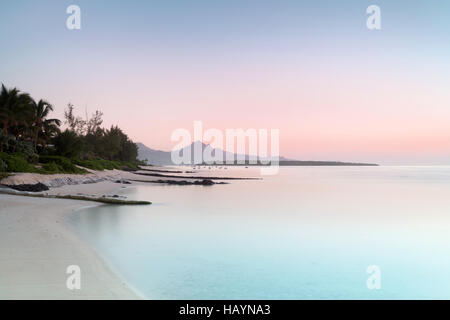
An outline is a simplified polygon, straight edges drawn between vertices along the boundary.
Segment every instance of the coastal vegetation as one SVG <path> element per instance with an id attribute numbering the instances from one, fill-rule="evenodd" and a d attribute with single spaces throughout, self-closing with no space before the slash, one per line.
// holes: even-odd
<path id="1" fill-rule="evenodd" d="M 0 92 L 0 172 L 4 178 L 6 172 L 27 172 L 47 174 L 62 173 L 72 173 L 79 174 L 86 173 L 87 169 L 98 170 L 113 169 L 136 170 L 142 162 L 137 160 L 137 145 L 117 126 L 103 127 L 102 112 L 98 110 L 90 117 L 83 118 L 76 115 L 74 106 L 69 103 L 64 114 L 64 121 L 50 117 L 55 107 L 46 100 L 35 100 L 30 95 L 15 88 L 9 89 L 2 84 Z"/>

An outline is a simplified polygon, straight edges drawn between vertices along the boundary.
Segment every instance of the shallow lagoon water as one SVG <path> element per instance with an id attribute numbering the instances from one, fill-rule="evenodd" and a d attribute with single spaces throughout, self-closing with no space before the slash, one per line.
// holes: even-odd
<path id="1" fill-rule="evenodd" d="M 133 286 L 150 299 L 434 299 L 450 299 L 450 167 L 282 167 L 276 176 L 263 176 L 263 180 L 233 181 L 229 184 L 209 186 L 184 186 L 149 184 L 123 189 L 122 193 L 131 199 L 152 200 L 152 206 L 98 206 L 73 213 L 69 223 L 80 236 L 93 245 L 102 256 Z M 381 269 L 381 289 L 370 291 L 365 283 L 370 275 L 366 271 L 371 264 Z M 215 169 L 213 173 L 231 176 L 258 175 L 258 169 L 230 168 L 226 170 Z"/>

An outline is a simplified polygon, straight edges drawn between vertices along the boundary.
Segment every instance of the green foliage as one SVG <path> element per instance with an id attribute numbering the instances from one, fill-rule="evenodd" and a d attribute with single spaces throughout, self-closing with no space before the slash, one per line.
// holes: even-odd
<path id="1" fill-rule="evenodd" d="M 122 161 L 135 162 L 137 155 L 137 147 L 120 128 L 116 126 L 113 126 L 109 129 L 102 129 L 98 128 L 93 132 L 88 133 L 84 137 L 84 158 L 100 158 L 112 161 Z"/>
<path id="2" fill-rule="evenodd" d="M 59 165 L 58 166 L 55 162 L 51 162 L 49 163 L 43 164 L 41 171 L 41 173 L 52 174 L 61 173 L 65 173 L 63 168 Z"/>
<path id="3" fill-rule="evenodd" d="M 83 139 L 74 132 L 75 131 L 66 130 L 58 134 L 54 139 L 54 143 L 55 149 L 57 154 L 61 156 L 71 158 L 75 158 L 79 157 L 83 149 Z"/>
<path id="4" fill-rule="evenodd" d="M 74 160 L 75 163 L 80 166 L 94 170 L 99 170 L 97 171 L 106 170 L 121 169 L 121 165 L 120 162 L 114 161 L 110 161 L 101 159 L 98 159 L 94 160 Z"/>
<path id="5" fill-rule="evenodd" d="M 37 172 L 37 169 L 32 165 L 28 163 L 26 159 L 26 155 L 22 153 L 15 153 L 9 154 L 2 152 L 0 152 L 0 158 L 5 165 L 6 163 L 6 172 Z"/>
<path id="6" fill-rule="evenodd" d="M 13 152 L 13 147 L 16 142 L 14 136 L 7 134 L 2 133 L 4 132 L 0 132 L 0 151 L 7 152 Z"/>
<path id="7" fill-rule="evenodd" d="M 74 164 L 73 164 L 71 160 L 65 157 L 59 156 L 40 156 L 38 161 L 44 164 L 43 169 L 44 173 L 47 171 L 53 173 L 73 173 L 77 174 L 86 173 L 87 171 L 83 169 L 79 168 Z"/>
<path id="8" fill-rule="evenodd" d="M 0 173 L 0 181 L 8 177 L 9 176 L 11 175 L 9 173 L 1 172 Z"/>
<path id="9" fill-rule="evenodd" d="M 3 156 L 0 168 L 5 167 L 8 171 L 29 172 L 37 171 L 30 163 L 44 162 L 43 172 L 59 172 L 76 173 L 80 171 L 70 159 L 79 159 L 79 165 L 96 170 L 129 168 L 127 169 L 137 169 L 137 147 L 118 126 L 112 126 L 108 129 L 101 127 L 103 113 L 98 110 L 93 114 L 85 119 L 74 114 L 74 106 L 69 104 L 68 109 L 65 113 L 65 123 L 69 126 L 64 132 L 60 131 L 61 120 L 50 118 L 50 114 L 53 110 L 53 106 L 45 100 L 34 100 L 30 95 L 15 88 L 7 89 L 3 84 L 0 89 L 0 151 L 11 155 L 11 157 Z M 48 155 L 61 156 L 57 159 L 48 160 Z M 17 159 L 17 153 L 25 154 Z"/>
<path id="10" fill-rule="evenodd" d="M 2 84 L 0 95 L 0 125 L 4 136 L 12 135 L 16 138 L 26 133 L 26 129 L 30 123 L 29 119 L 30 119 L 33 112 L 31 105 L 32 100 L 28 93 L 23 93 L 16 88 L 8 89 Z"/>
<path id="11" fill-rule="evenodd" d="M 15 149 L 16 153 L 20 153 L 26 156 L 27 161 L 33 163 L 37 163 L 39 157 L 37 153 L 35 153 L 35 150 L 32 143 L 29 141 L 18 141 L 15 147 Z"/>
<path id="12" fill-rule="evenodd" d="M 34 151 L 33 145 L 31 142 L 27 141 L 17 141 L 15 147 L 15 152 L 26 154 L 29 157 L 33 157 L 37 154 Z"/>
<path id="13" fill-rule="evenodd" d="M 33 111 L 32 117 L 29 120 L 31 125 L 29 129 L 29 133 L 33 142 L 34 147 L 36 150 L 37 145 L 40 144 L 45 147 L 49 141 L 57 134 L 60 132 L 59 126 L 61 125 L 61 121 L 58 119 L 47 119 L 51 111 L 53 111 L 53 106 L 49 103 L 42 99 L 37 102 L 33 99 L 31 99 L 30 104 Z"/>
<path id="14" fill-rule="evenodd" d="M 138 150 L 137 145 L 133 142 L 124 134 L 124 136 L 121 143 L 121 150 L 119 153 L 118 158 L 122 161 L 131 162 L 135 162 L 137 158 L 138 154 Z"/>
<path id="15" fill-rule="evenodd" d="M 28 142 L 32 147 L 34 152 L 37 148 L 38 144 L 42 146 L 46 146 L 49 140 L 59 131 L 59 127 L 61 123 L 59 119 L 47 119 L 54 106 L 42 99 L 37 102 L 28 94 L 22 92 L 16 88 L 8 89 L 2 84 L 0 95 L 0 126 L 3 137 L 0 138 L 0 151 L 15 152 L 17 147 L 19 142 Z"/>
<path id="16" fill-rule="evenodd" d="M 67 109 L 64 114 L 65 122 L 68 126 L 71 131 L 75 132 L 78 136 L 83 136 L 95 133 L 97 130 L 101 129 L 101 125 L 103 122 L 102 118 L 103 114 L 100 110 L 96 110 L 94 114 L 88 119 L 86 115 L 86 121 L 79 116 L 75 116 L 74 112 L 74 108 L 73 104 L 69 103 Z"/>
<path id="17" fill-rule="evenodd" d="M 10 153 L 22 154 L 25 159 L 29 162 L 33 163 L 37 163 L 38 156 L 35 152 L 33 144 L 29 141 L 16 140 L 13 135 L 3 136 L 0 132 L 0 142 L 2 145 L 1 149 L 5 152 Z"/>
<path id="18" fill-rule="evenodd" d="M 138 162 L 124 161 L 126 162 L 122 162 L 122 169 L 127 169 L 138 170 L 139 168 L 139 164 Z"/>
<path id="19" fill-rule="evenodd" d="M 0 152 L 0 172 L 20 172 L 41 173 L 45 174 L 64 173 L 71 173 L 79 174 L 86 173 L 87 171 L 79 168 L 72 163 L 69 159 L 63 157 L 57 156 L 43 156 L 39 157 L 39 161 L 43 164 L 42 168 L 38 170 L 38 169 L 27 161 L 27 155 L 23 153 L 15 153 L 11 154 Z"/>
<path id="20" fill-rule="evenodd" d="M 138 170 L 138 163 L 132 162 L 114 161 L 101 159 L 87 160 L 83 160 L 77 159 L 79 160 L 73 160 L 74 163 L 82 167 L 90 169 L 99 171 L 106 170 L 111 170 L 115 169 L 122 170 Z"/>
<path id="21" fill-rule="evenodd" d="M 118 161 L 135 162 L 138 154 L 137 146 L 128 137 L 118 126 L 113 126 L 109 129 L 105 129 L 100 127 L 102 123 L 102 112 L 96 111 L 90 119 L 84 120 L 74 115 L 74 106 L 70 104 L 65 114 L 66 122 L 71 130 L 67 130 L 57 136 L 54 141 L 57 154 L 71 158 L 82 159 L 82 161 L 95 161 L 93 162 L 86 162 L 81 165 L 91 169 L 98 170 L 119 168 L 117 165 L 108 163 L 99 163 L 96 159 L 100 158 L 112 161 Z"/>
<path id="22" fill-rule="evenodd" d="M 6 162 L 2 159 L 0 157 L 0 172 L 6 172 L 8 167 Z"/>

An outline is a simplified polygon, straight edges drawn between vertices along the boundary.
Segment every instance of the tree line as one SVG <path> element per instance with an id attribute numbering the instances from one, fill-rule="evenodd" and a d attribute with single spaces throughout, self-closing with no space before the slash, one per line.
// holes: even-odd
<path id="1" fill-rule="evenodd" d="M 72 159 L 92 160 L 99 159 L 128 162 L 137 162 L 137 146 L 117 125 L 109 128 L 103 128 L 102 112 L 98 110 L 90 117 L 83 118 L 75 115 L 73 104 L 68 104 L 64 117 L 64 121 L 49 116 L 54 108 L 48 101 L 41 99 L 37 101 L 28 94 L 15 88 L 8 89 L 2 84 L 0 94 L 0 152 L 7 153 L 23 153 L 30 157 L 38 157 L 42 155 L 66 157 Z M 63 122 L 67 127 L 62 131 Z"/>

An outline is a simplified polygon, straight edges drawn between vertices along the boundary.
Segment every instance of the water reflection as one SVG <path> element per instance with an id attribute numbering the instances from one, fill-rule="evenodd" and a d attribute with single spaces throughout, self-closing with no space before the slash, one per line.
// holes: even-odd
<path id="1" fill-rule="evenodd" d="M 133 285 L 152 298 L 187 299 L 263 299 L 267 298 L 304 299 L 322 299 L 435 298 L 450 298 L 450 278 L 447 273 L 450 263 L 448 230 L 450 226 L 450 167 L 375 167 L 365 168 L 299 167 L 281 169 L 279 175 L 264 177 L 264 181 L 236 181 L 230 184 L 210 187 L 194 186 L 168 186 L 150 185 L 124 190 L 130 198 L 152 200 L 154 205 L 146 207 L 101 206 L 73 214 L 71 223 L 80 234 L 94 244 L 99 250 Z M 373 264 L 380 266 L 383 277 L 381 290 L 369 291 L 366 286 L 366 267 Z M 230 174 L 237 175 L 238 171 L 233 168 Z"/>

